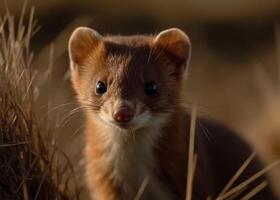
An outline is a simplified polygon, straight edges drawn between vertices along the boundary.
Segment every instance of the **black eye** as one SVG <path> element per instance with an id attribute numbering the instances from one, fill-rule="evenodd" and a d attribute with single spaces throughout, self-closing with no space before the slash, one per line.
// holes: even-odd
<path id="1" fill-rule="evenodd" d="M 152 81 L 148 83 L 147 83 L 145 87 L 145 93 L 150 96 L 155 95 L 157 92 L 158 88 L 156 83 Z"/>
<path id="2" fill-rule="evenodd" d="M 96 86 L 96 93 L 102 95 L 100 94 L 104 94 L 107 90 L 107 87 L 105 83 L 101 81 L 98 81 L 97 85 Z"/>

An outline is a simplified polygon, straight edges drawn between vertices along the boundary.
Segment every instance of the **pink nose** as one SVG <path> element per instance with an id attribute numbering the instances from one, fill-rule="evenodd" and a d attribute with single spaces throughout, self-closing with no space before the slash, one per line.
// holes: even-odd
<path id="1" fill-rule="evenodd" d="M 115 112 L 113 116 L 116 121 L 119 122 L 129 122 L 133 117 L 133 113 L 132 109 L 131 109 L 127 106 L 123 106 L 121 107 Z"/>

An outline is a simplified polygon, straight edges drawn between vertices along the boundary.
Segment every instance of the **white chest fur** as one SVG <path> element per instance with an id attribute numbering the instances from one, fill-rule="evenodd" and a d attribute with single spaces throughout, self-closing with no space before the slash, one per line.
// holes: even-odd
<path id="1" fill-rule="evenodd" d="M 153 128 L 138 130 L 137 132 L 133 132 L 123 131 L 117 128 L 110 128 L 106 134 L 106 145 L 108 150 L 104 158 L 108 165 L 113 167 L 111 174 L 111 178 L 121 185 L 122 191 L 123 199 L 134 199 L 135 195 L 143 184 L 145 179 L 149 180 L 141 199 L 171 199 L 170 195 L 167 190 L 167 189 L 162 186 L 160 182 L 155 175 L 155 166 L 153 150 L 156 144 L 157 137 L 161 134 L 158 129 L 151 129 Z"/>

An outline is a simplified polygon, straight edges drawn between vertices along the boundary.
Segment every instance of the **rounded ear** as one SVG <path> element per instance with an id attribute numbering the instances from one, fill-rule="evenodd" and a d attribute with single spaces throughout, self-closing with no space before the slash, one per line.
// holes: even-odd
<path id="1" fill-rule="evenodd" d="M 189 37 L 181 30 L 177 28 L 171 28 L 161 32 L 155 37 L 154 42 L 158 47 L 163 48 L 168 51 L 171 55 L 175 56 L 175 59 L 178 59 L 179 63 L 184 65 L 185 69 L 188 64 L 190 58 L 191 50 L 191 43 Z"/>
<path id="2" fill-rule="evenodd" d="M 97 47 L 100 42 L 102 38 L 102 36 L 94 30 L 90 28 L 84 27 L 79 27 L 74 30 L 69 40 L 68 47 L 69 55 L 71 63 L 71 67 L 72 71 L 74 69 L 76 65 L 82 65 L 82 64 L 89 54 Z"/>

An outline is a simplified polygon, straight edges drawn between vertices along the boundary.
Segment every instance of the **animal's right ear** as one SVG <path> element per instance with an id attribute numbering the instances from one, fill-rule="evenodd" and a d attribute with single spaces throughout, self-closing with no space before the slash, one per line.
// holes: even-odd
<path id="1" fill-rule="evenodd" d="M 100 43 L 102 39 L 102 36 L 94 30 L 90 28 L 84 27 L 80 27 L 76 29 L 75 29 L 72 34 L 69 40 L 68 47 L 69 55 L 71 63 L 71 69 L 73 70 L 77 67 L 83 64 L 83 63 L 93 50 L 97 48 L 97 47 Z"/>

